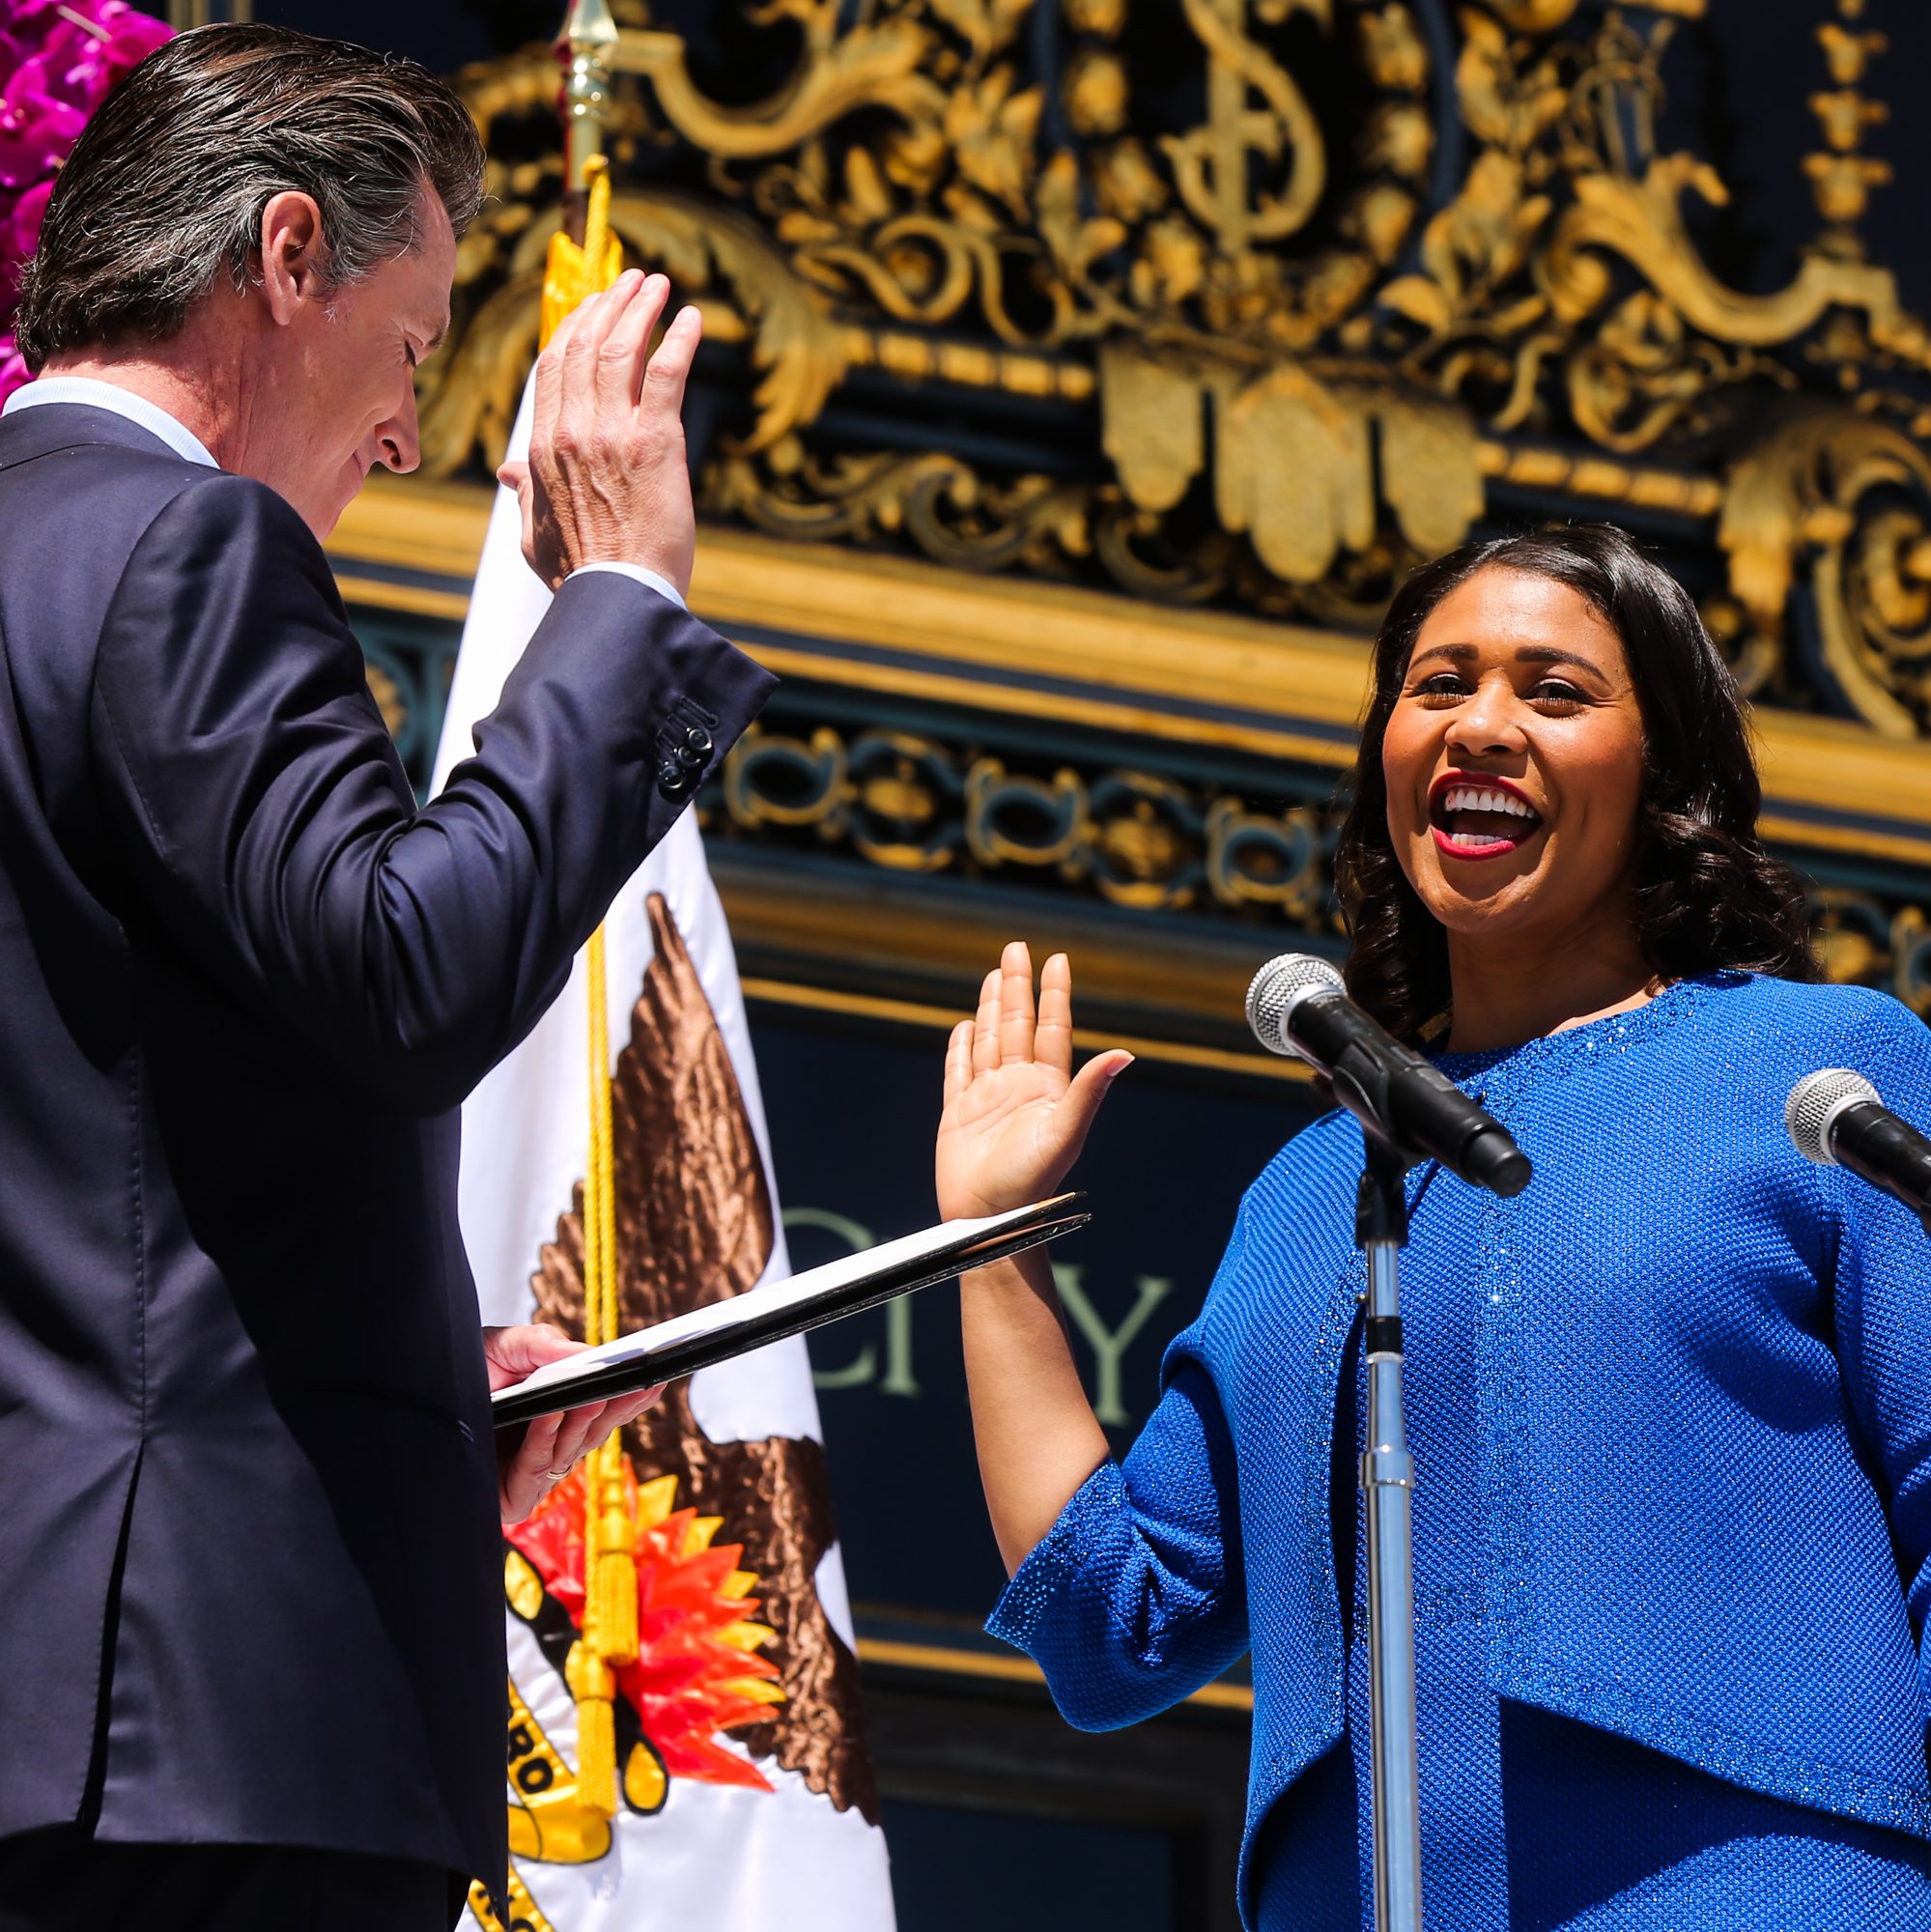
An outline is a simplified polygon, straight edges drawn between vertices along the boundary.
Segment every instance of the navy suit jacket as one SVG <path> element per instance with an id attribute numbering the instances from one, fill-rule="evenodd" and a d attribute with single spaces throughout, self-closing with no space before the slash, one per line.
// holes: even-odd
<path id="1" fill-rule="evenodd" d="M 44 405 L 0 422 L 0 1836 L 98 1812 L 99 1835 L 119 1840 L 292 1843 L 422 1860 L 499 1882 L 503 1866 L 505 1672 L 494 1455 L 476 1304 L 455 1215 L 459 1102 L 542 1014 L 611 899 L 763 701 L 771 679 L 698 621 L 619 574 L 568 581 L 444 793 L 418 810 L 373 698 L 322 551 L 288 504 L 262 485 L 184 461 L 139 426 L 88 407 Z"/>

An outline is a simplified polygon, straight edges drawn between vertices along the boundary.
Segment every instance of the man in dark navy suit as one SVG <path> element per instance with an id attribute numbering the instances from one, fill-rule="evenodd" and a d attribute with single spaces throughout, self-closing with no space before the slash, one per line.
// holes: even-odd
<path id="1" fill-rule="evenodd" d="M 412 369 L 445 332 L 457 239 L 480 202 L 482 153 L 456 97 L 417 67 L 271 28 L 185 34 L 138 67 L 83 135 L 56 188 L 24 290 L 18 334 L 39 380 L 11 400 L 0 425 L 0 1931 L 448 1926 L 469 1876 L 501 1880 L 505 1822 L 499 1519 L 517 1519 L 625 1406 L 543 1422 L 499 1463 L 487 1395 L 572 1346 L 542 1329 L 481 1334 L 456 1218 L 457 1106 L 541 1015 L 610 900 L 759 707 L 770 679 L 684 610 L 694 533 L 679 411 L 699 325 L 687 309 L 649 352 L 667 288 L 634 274 L 576 313 L 543 359 L 525 500 L 526 554 L 558 594 L 465 765 L 419 810 L 383 725 L 319 543 L 372 467 L 417 463 Z"/>

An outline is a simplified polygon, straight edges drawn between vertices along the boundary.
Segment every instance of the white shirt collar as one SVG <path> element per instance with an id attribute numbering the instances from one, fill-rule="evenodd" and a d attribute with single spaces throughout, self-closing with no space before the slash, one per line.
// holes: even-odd
<path id="1" fill-rule="evenodd" d="M 142 396 L 100 379 L 71 376 L 43 377 L 14 391 L 0 408 L 0 416 L 40 405 L 70 404 L 103 410 L 127 418 L 154 435 L 184 459 L 212 468 L 219 467 L 203 443 L 173 415 Z"/>

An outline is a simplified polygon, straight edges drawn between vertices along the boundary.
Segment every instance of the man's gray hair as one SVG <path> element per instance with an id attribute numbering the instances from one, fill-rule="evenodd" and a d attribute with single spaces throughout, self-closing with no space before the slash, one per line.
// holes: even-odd
<path id="1" fill-rule="evenodd" d="M 353 284 L 414 244 L 421 189 L 437 194 L 459 236 L 473 219 L 481 201 L 483 148 L 472 119 L 449 86 L 414 62 L 267 25 L 214 25 L 177 36 L 137 65 L 94 116 L 57 177 L 36 250 L 23 274 L 16 332 L 19 351 L 32 371 L 59 353 L 176 334 L 224 272 L 239 292 L 259 274 L 262 211 L 279 191 L 304 191 L 321 209 L 325 272 L 333 286 Z"/>

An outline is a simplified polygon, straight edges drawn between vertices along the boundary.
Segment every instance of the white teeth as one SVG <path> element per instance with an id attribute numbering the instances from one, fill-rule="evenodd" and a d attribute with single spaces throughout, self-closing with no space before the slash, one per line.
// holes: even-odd
<path id="1" fill-rule="evenodd" d="M 1442 802 L 1442 809 L 1449 813 L 1464 810 L 1491 811 L 1531 819 L 1537 816 L 1531 808 L 1513 794 L 1495 789 L 1462 785 L 1449 788 Z"/>

